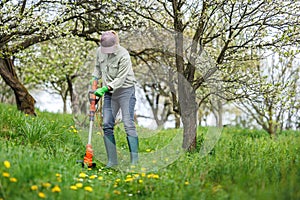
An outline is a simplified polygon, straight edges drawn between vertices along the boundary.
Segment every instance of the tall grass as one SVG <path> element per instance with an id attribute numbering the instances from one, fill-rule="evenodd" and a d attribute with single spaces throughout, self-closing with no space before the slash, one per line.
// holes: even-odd
<path id="1" fill-rule="evenodd" d="M 167 166 L 153 171 L 143 171 L 143 166 L 136 166 L 141 169 L 138 171 L 133 168 L 127 171 L 121 170 L 103 169 L 103 163 L 97 160 L 97 169 L 89 170 L 76 163 L 77 159 L 82 159 L 85 149 L 87 130 L 82 127 L 76 127 L 72 120 L 72 116 L 68 115 L 39 112 L 37 117 L 27 116 L 21 113 L 13 106 L 0 104 L 0 199 L 112 199 L 265 199 L 300 199 L 300 132 L 287 131 L 272 140 L 263 130 L 243 129 L 232 127 L 224 128 L 220 139 L 214 148 L 207 156 L 202 156 L 199 152 L 185 153 L 176 160 Z M 139 127 L 140 139 L 140 152 L 146 154 L 151 154 L 167 145 L 178 132 L 178 130 L 166 130 L 158 131 L 151 135 L 149 131 Z M 119 125 L 116 129 L 117 148 L 128 151 L 123 127 Z M 95 154 L 103 153 L 103 144 L 99 135 L 95 135 L 92 140 L 96 142 L 95 146 L 101 146 L 102 150 L 96 151 Z M 202 127 L 199 131 L 197 144 L 202 145 L 207 129 Z M 182 143 L 178 143 L 179 148 Z"/>

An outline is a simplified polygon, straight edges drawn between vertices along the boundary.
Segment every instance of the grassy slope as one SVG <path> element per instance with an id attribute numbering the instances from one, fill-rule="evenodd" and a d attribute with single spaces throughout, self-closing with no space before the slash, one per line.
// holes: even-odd
<path id="1" fill-rule="evenodd" d="M 83 169 L 76 163 L 76 159 L 81 159 L 86 147 L 80 136 L 86 131 L 74 127 L 71 116 L 65 115 L 40 112 L 37 117 L 26 116 L 16 111 L 15 107 L 0 104 L 0 199 L 41 199 L 44 194 L 46 199 L 163 199 L 300 199 L 300 133 L 294 132 L 287 132 L 281 135 L 276 140 L 272 140 L 261 130 L 246 130 L 235 128 L 224 128 L 221 138 L 211 153 L 207 156 L 202 156 L 198 153 L 185 154 L 167 167 L 147 172 L 124 171 L 104 170 L 101 163 L 97 163 L 98 168 L 94 170 Z M 148 138 L 144 137 L 140 141 L 140 151 L 151 154 L 153 149 L 160 148 L 169 143 L 174 134 L 174 130 L 167 130 Z M 127 147 L 123 130 L 120 126 L 117 131 L 118 148 L 126 151 Z M 199 132 L 199 145 L 205 129 L 201 128 Z M 4 166 L 4 161 L 10 161 L 10 167 Z M 146 130 L 140 130 L 141 134 Z M 102 146 L 101 141 L 97 145 Z M 55 190 L 59 187 L 60 191 Z"/>

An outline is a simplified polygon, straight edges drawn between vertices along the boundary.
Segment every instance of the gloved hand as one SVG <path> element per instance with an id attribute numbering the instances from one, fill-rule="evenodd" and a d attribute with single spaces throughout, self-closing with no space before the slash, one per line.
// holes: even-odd
<path id="1" fill-rule="evenodd" d="M 107 86 L 103 86 L 102 88 L 98 88 L 94 93 L 96 96 L 101 97 L 106 93 L 104 92 L 108 92 L 109 90 Z"/>

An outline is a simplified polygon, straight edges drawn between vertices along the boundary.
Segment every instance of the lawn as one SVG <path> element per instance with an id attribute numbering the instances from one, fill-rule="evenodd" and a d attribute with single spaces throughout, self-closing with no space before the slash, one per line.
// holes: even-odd
<path id="1" fill-rule="evenodd" d="M 198 132 L 198 151 L 191 153 L 181 151 L 182 133 L 180 129 L 150 130 L 138 127 L 140 138 L 140 164 L 136 166 L 130 166 L 128 162 L 129 156 L 124 130 L 121 123 L 116 129 L 116 137 L 120 166 L 116 169 L 103 169 L 106 159 L 100 130 L 95 124 L 93 137 L 94 161 L 98 166 L 94 169 L 83 168 L 76 161 L 82 159 L 84 155 L 88 131 L 88 127 L 75 125 L 71 115 L 56 114 L 38 111 L 38 117 L 28 116 L 18 112 L 14 106 L 0 104 L 0 200 L 12 199 L 16 200 L 35 199 L 176 199 L 300 199 L 300 132 L 287 131 L 278 135 L 276 139 L 272 139 L 263 130 L 245 129 L 234 127 L 226 127 L 222 129 L 220 137 L 208 145 L 207 138 L 211 138 L 210 127 L 199 127 Z"/>

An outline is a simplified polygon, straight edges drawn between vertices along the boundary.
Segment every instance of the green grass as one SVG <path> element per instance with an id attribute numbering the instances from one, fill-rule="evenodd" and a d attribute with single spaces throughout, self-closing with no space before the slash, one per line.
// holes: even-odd
<path id="1" fill-rule="evenodd" d="M 126 166 L 120 170 L 106 170 L 102 168 L 106 158 L 105 152 L 101 138 L 98 134 L 93 134 L 93 146 L 97 165 L 96 169 L 90 170 L 81 167 L 76 161 L 83 158 L 87 136 L 87 127 L 76 127 L 70 115 L 56 114 L 44 112 L 39 112 L 37 117 L 27 116 L 17 111 L 14 106 L 0 104 L 0 199 L 31 199 L 42 199 L 43 195 L 48 199 L 181 199 L 300 199 L 300 133 L 295 131 L 285 131 L 275 139 L 271 139 L 263 130 L 243 129 L 232 127 L 224 128 L 220 139 L 209 154 L 204 156 L 198 152 L 204 144 L 208 127 L 199 128 L 197 141 L 199 148 L 197 152 L 176 154 L 181 145 L 182 139 L 181 130 L 172 130 L 150 131 L 139 127 L 141 160 L 141 165 L 134 168 L 128 168 L 128 149 L 122 124 L 116 128 L 116 135 L 118 154 L 121 165 Z M 10 167 L 4 165 L 5 160 L 10 163 Z"/>

